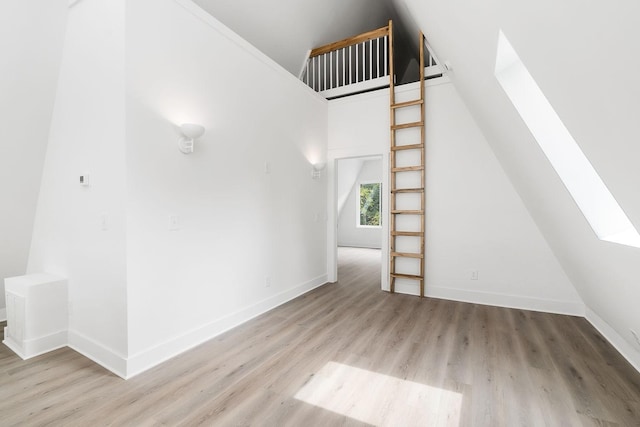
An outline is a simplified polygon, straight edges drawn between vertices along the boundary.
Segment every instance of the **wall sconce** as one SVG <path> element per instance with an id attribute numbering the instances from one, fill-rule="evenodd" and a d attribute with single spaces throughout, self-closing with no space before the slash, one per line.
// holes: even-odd
<path id="1" fill-rule="evenodd" d="M 322 162 L 320 163 L 316 163 L 312 165 L 312 169 L 311 173 L 312 179 L 319 179 L 321 176 L 321 171 L 326 167 L 326 163 Z"/>
<path id="2" fill-rule="evenodd" d="M 191 154 L 194 150 L 194 140 L 198 138 L 204 134 L 205 130 L 203 126 L 196 124 L 189 123 L 185 123 L 180 126 L 181 133 L 184 135 L 178 140 L 178 146 L 180 151 L 185 154 Z"/>

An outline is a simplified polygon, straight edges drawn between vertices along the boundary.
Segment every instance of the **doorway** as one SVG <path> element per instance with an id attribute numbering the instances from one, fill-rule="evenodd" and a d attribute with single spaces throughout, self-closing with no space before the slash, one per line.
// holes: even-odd
<path id="1" fill-rule="evenodd" d="M 371 283 L 375 289 L 381 289 L 384 282 L 382 277 L 383 265 L 383 249 L 386 243 L 385 233 L 387 229 L 386 200 L 386 186 L 382 155 L 367 156 L 336 159 L 334 168 L 335 184 L 335 250 L 337 265 L 337 277 L 339 281 L 342 275 L 352 275 L 363 269 L 377 269 L 380 283 Z"/>

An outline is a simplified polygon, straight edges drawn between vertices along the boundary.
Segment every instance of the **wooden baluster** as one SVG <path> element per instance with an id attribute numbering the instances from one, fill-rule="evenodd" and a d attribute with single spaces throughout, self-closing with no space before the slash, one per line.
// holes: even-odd
<path id="1" fill-rule="evenodd" d="M 373 44 L 373 40 L 371 40 L 367 43 L 369 43 L 369 80 L 373 79 L 373 47 L 372 49 Z"/>
<path id="2" fill-rule="evenodd" d="M 305 84 L 309 85 L 309 60 L 311 59 L 308 59 L 305 65 Z"/>
<path id="3" fill-rule="evenodd" d="M 318 91 L 317 90 L 315 82 L 315 63 L 316 57 L 312 58 L 311 67 L 311 77 L 310 75 L 311 81 L 311 86 L 314 90 Z"/>
<path id="4" fill-rule="evenodd" d="M 323 57 L 323 67 L 324 71 L 323 76 L 323 90 L 326 90 L 327 88 L 327 54 L 324 54 Z"/>
<path id="5" fill-rule="evenodd" d="M 342 79 L 343 86 L 346 85 L 346 69 L 345 56 L 346 48 L 342 48 L 342 55 L 343 73 L 343 81 Z"/>
<path id="6" fill-rule="evenodd" d="M 389 71 L 388 66 L 388 57 L 387 59 L 388 51 L 388 36 L 385 36 L 384 39 L 384 60 L 385 72 L 385 76 L 388 75 Z"/>
<path id="7" fill-rule="evenodd" d="M 333 87 L 333 52 L 329 52 L 329 89 L 332 89 Z"/>
<path id="8" fill-rule="evenodd" d="M 319 71 L 319 57 L 315 57 L 314 75 L 315 86 L 315 90 L 318 91 L 320 90 Z"/>
<path id="9" fill-rule="evenodd" d="M 376 77 L 380 77 L 380 38 L 379 38 L 377 39 L 376 40 Z"/>
<path id="10" fill-rule="evenodd" d="M 358 54 L 359 50 L 358 48 L 359 44 L 356 44 L 355 47 L 355 81 L 357 84 L 359 77 L 359 56 Z"/>
<path id="11" fill-rule="evenodd" d="M 349 46 L 349 84 L 352 84 L 353 76 L 353 62 L 352 58 L 353 58 L 352 46 Z"/>

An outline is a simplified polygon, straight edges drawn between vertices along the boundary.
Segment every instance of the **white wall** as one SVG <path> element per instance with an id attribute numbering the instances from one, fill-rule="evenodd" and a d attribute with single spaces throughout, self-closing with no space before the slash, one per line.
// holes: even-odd
<path id="1" fill-rule="evenodd" d="M 352 159 L 344 159 L 339 162 L 339 171 L 337 172 L 338 176 L 336 187 L 337 213 L 340 215 L 351 192 L 362 167 L 364 160 L 363 158 L 354 158 Z"/>
<path id="2" fill-rule="evenodd" d="M 133 374 L 326 281 L 326 176 L 311 180 L 311 163 L 324 160 L 327 136 L 327 102 L 188 1 L 144 0 L 127 3 L 127 112 L 128 244 L 127 248 L 130 374 Z M 186 121 L 200 123 L 208 129 L 190 156 L 178 152 L 176 125 Z M 180 231 L 169 231 L 169 216 L 179 216 Z M 270 173 L 265 173 L 265 163 L 269 163 Z"/>
<path id="3" fill-rule="evenodd" d="M 624 0 L 614 4 L 573 1 L 559 3 L 549 0 L 515 5 L 505 0 L 482 4 L 456 0 L 449 2 L 407 0 L 406 4 L 441 59 L 450 61 L 454 70 L 451 77 L 518 193 L 589 309 L 590 318 L 624 354 L 640 369 L 640 343 L 633 338 L 630 328 L 640 333 L 640 312 L 635 305 L 640 298 L 637 273 L 640 262 L 640 249 L 599 241 L 494 77 L 494 71 L 498 33 L 501 28 L 525 65 L 584 153 L 636 228 L 640 230 L 640 199 L 637 187 L 640 177 L 637 160 L 640 156 L 640 122 L 636 119 L 640 114 L 640 82 L 637 78 L 640 57 L 628 53 L 637 51 L 640 31 L 636 21 L 640 11 L 639 2 Z"/>
<path id="4" fill-rule="evenodd" d="M 120 374 L 124 372 L 127 350 L 126 272 L 125 255 L 125 88 L 124 40 L 125 1 L 85 0 L 70 8 L 56 98 L 39 196 L 28 267 L 28 272 L 45 272 L 68 278 L 69 305 L 69 344 Z M 91 187 L 82 187 L 78 184 L 79 174 L 90 172 Z"/>
<path id="5" fill-rule="evenodd" d="M 556 312 L 583 314 L 582 304 L 572 285 L 530 216 L 453 85 L 430 80 L 426 88 L 427 155 L 426 276 L 426 293 L 431 296 Z M 338 100 L 330 101 L 330 148 L 336 152 L 347 150 L 350 144 L 361 144 L 366 141 L 380 150 L 388 150 L 388 91 L 384 90 Z M 398 101 L 417 97 L 417 84 L 400 87 Z M 418 286 L 407 284 L 398 286 L 398 291 L 416 294 Z M 471 280 L 471 271 L 478 271 L 478 280 Z"/>
<path id="6" fill-rule="evenodd" d="M 359 183 L 382 182 L 382 163 L 381 159 L 361 161 L 360 159 L 345 159 L 338 162 L 338 187 L 340 187 L 343 175 L 350 176 L 352 171 L 356 171 L 357 175 L 352 185 L 344 204 L 343 209 L 339 209 L 338 222 L 338 246 L 344 246 L 374 248 L 381 248 L 382 228 L 357 227 L 359 212 Z"/>
<path id="7" fill-rule="evenodd" d="M 342 98 L 329 101 L 328 116 L 328 137 L 327 158 L 328 198 L 327 245 L 327 272 L 329 281 L 334 282 L 338 280 L 337 274 L 338 216 L 338 197 L 340 193 L 340 187 L 336 178 L 338 174 L 337 168 L 342 159 L 360 157 L 381 156 L 383 165 L 389 164 L 388 131 L 389 116 L 388 103 L 388 91 L 383 90 L 366 94 Z M 382 258 L 381 269 L 381 289 L 389 289 L 388 274 L 388 262 L 384 259 L 388 257 L 388 193 L 383 191 L 381 200 L 383 217 L 381 235 Z M 384 96 L 380 94 L 386 94 L 387 104 L 386 108 L 380 108 L 379 104 L 369 102 L 369 98 Z M 388 168 L 384 167 L 382 171 L 382 182 L 388 182 L 389 178 Z M 386 130 L 380 130 L 386 126 Z"/>
<path id="8" fill-rule="evenodd" d="M 389 6 L 386 0 L 324 0 L 321 4 L 307 1 L 300 2 L 288 0 L 271 1 L 255 0 L 194 0 L 203 8 L 293 74 L 298 76 L 307 54 L 311 49 L 387 25 L 390 14 Z"/>
<path id="9" fill-rule="evenodd" d="M 63 0 L 25 0 L 0 2 L 0 200 L 0 320 L 5 319 L 4 278 L 25 274 L 39 188 L 56 88 L 66 21 L 67 2 Z"/>

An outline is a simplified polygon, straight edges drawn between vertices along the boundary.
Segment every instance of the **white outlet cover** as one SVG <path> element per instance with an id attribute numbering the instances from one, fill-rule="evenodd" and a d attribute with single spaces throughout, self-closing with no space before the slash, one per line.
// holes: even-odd
<path id="1" fill-rule="evenodd" d="M 106 213 L 102 213 L 100 216 L 100 227 L 102 231 L 107 231 L 108 229 L 108 214 Z"/>

